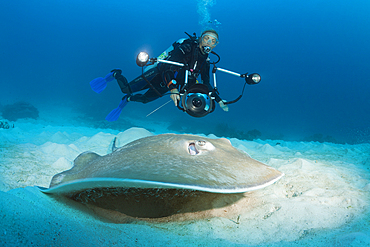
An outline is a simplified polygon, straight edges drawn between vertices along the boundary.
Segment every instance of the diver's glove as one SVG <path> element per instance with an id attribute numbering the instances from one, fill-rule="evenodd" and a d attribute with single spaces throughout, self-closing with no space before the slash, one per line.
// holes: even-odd
<path id="1" fill-rule="evenodd" d="M 174 101 L 175 105 L 176 106 L 177 106 L 179 101 L 180 101 L 180 97 L 179 92 L 177 88 L 172 89 L 170 91 L 171 93 L 170 98 Z"/>
<path id="2" fill-rule="evenodd" d="M 227 104 L 224 104 L 227 102 L 224 100 L 222 100 L 218 102 L 221 108 L 225 111 L 229 111 L 229 108 Z"/>

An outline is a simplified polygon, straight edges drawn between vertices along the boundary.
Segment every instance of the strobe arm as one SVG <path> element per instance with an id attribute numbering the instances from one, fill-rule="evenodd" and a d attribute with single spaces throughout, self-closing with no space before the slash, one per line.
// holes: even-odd
<path id="1" fill-rule="evenodd" d="M 258 84 L 261 80 L 261 76 L 259 74 L 255 73 L 249 74 L 248 76 L 248 73 L 243 74 L 239 74 L 239 73 L 224 69 L 216 67 L 213 69 L 213 73 L 215 73 L 215 70 L 218 70 L 223 72 L 226 73 L 237 76 L 243 78 L 245 78 L 246 83 L 250 85 Z M 215 80 L 215 76 L 214 74 L 214 78 Z"/>
<path id="2" fill-rule="evenodd" d="M 140 67 L 149 66 L 147 65 L 152 65 L 157 62 L 165 63 L 174 65 L 183 67 L 186 65 L 181 63 L 165 60 L 164 60 L 156 58 L 149 58 L 149 57 L 148 53 L 144 52 L 140 52 L 137 57 L 136 60 L 137 65 Z"/>
<path id="3" fill-rule="evenodd" d="M 248 73 L 242 74 L 237 73 L 232 71 L 216 67 L 216 63 L 212 63 L 214 64 L 213 72 L 212 70 L 214 81 L 214 87 L 217 88 L 216 84 L 216 80 L 215 73 L 218 70 L 223 72 L 226 73 L 240 77 L 245 78 L 246 83 L 250 85 L 257 84 L 260 82 L 261 78 L 260 74 L 254 73 L 248 75 Z M 157 62 L 165 63 L 183 67 L 187 66 L 186 64 L 155 58 L 149 58 L 149 55 L 145 52 L 140 52 L 137 57 L 136 62 L 138 66 L 143 67 L 147 65 L 151 65 Z"/>
<path id="4" fill-rule="evenodd" d="M 155 60 L 153 63 L 157 62 L 170 64 L 182 67 L 186 66 L 185 65 L 185 64 L 172 61 L 164 60 L 155 58 L 151 58 Z"/>
<path id="5" fill-rule="evenodd" d="M 245 78 L 245 84 L 244 84 L 242 92 L 240 96 L 234 100 L 226 102 L 223 103 L 225 104 L 230 104 L 235 103 L 240 100 L 243 95 L 246 83 L 247 84 L 252 85 L 257 84 L 261 81 L 261 77 L 259 74 L 255 73 L 248 75 L 248 73 L 242 74 L 228 70 L 220 68 L 217 68 L 214 63 L 214 66 L 212 70 L 214 86 L 214 89 L 217 90 L 216 75 L 216 71 L 218 70 L 222 72 L 226 73 L 243 78 Z"/>

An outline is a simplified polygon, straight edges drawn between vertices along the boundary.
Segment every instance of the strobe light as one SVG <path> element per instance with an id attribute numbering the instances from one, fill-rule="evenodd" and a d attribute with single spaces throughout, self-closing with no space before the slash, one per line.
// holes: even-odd
<path id="1" fill-rule="evenodd" d="M 257 84 L 261 81 L 261 77 L 260 75 L 256 73 L 252 73 L 252 74 L 246 76 L 245 79 L 247 83 L 247 84 L 252 85 Z"/>
<path id="2" fill-rule="evenodd" d="M 148 63 L 149 59 L 149 54 L 145 52 L 140 52 L 137 57 L 136 62 L 138 66 L 142 67 L 146 65 Z"/>

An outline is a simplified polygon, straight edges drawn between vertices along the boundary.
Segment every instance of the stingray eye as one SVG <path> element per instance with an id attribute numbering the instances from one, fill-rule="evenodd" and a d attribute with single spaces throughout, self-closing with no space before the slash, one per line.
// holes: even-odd
<path id="1" fill-rule="evenodd" d="M 201 146 L 205 146 L 206 145 L 206 141 L 200 140 L 202 141 L 198 141 L 198 145 Z"/>
<path id="2" fill-rule="evenodd" d="M 190 155 L 195 155 L 199 154 L 199 152 L 196 148 L 195 143 L 190 143 L 188 147 L 188 151 Z"/>

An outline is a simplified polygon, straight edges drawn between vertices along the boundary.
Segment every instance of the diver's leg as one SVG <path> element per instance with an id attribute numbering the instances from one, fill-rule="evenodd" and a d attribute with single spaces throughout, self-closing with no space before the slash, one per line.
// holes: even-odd
<path id="1" fill-rule="evenodd" d="M 146 93 L 142 94 L 138 94 L 132 95 L 129 97 L 129 101 L 131 101 L 140 102 L 145 104 L 153 101 L 162 96 L 158 95 L 158 92 L 162 95 L 167 92 L 168 92 L 168 89 L 163 87 L 159 87 L 161 88 L 156 88 L 157 92 L 153 91 L 155 90 L 149 89 Z"/>
<path id="2" fill-rule="evenodd" d="M 116 78 L 122 92 L 126 94 L 131 94 L 143 90 L 147 89 L 152 86 L 151 85 L 153 79 L 159 75 L 158 70 L 155 66 L 154 68 L 150 69 L 144 73 L 145 74 L 139 76 L 133 80 L 129 82 L 127 80 L 122 74 L 122 70 L 118 69 L 112 70 L 114 78 Z"/>
<path id="3" fill-rule="evenodd" d="M 115 69 L 110 72 L 113 72 L 113 77 L 116 79 L 121 90 L 124 94 L 132 94 L 132 91 L 130 86 L 127 80 L 122 74 L 122 70 L 118 69 Z"/>
<path id="4" fill-rule="evenodd" d="M 149 89 L 146 93 L 142 94 L 138 94 L 132 95 L 129 97 L 129 101 L 131 101 L 140 102 L 145 104 L 152 101 L 157 100 L 155 99 L 159 98 L 158 94 L 156 93 L 151 89 Z"/>

